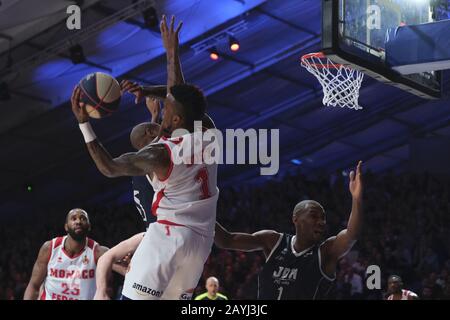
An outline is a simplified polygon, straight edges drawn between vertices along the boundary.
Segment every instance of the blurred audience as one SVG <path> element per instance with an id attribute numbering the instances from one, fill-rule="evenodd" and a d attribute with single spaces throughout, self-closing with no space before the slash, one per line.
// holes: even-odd
<path id="1" fill-rule="evenodd" d="M 426 174 L 397 174 L 389 173 L 377 176 L 370 173 L 365 173 L 365 224 L 361 238 L 350 253 L 339 262 L 335 288 L 332 298 L 341 299 L 385 299 L 387 278 L 391 274 L 397 274 L 401 276 L 406 287 L 418 293 L 420 299 L 450 299 L 450 180 L 442 177 L 437 178 Z M 346 226 L 351 206 L 351 199 L 348 190 L 348 178 L 339 173 L 328 177 L 306 177 L 299 174 L 286 176 L 280 181 L 271 180 L 261 185 L 245 185 L 234 188 L 222 188 L 218 206 L 218 220 L 230 231 L 252 232 L 263 229 L 272 229 L 290 233 L 294 232 L 291 220 L 292 209 L 297 202 L 306 199 L 318 200 L 326 209 L 329 235 L 334 235 Z M 0 254 L 0 299 L 21 299 L 32 270 L 34 259 L 42 242 L 64 233 L 61 224 L 67 211 L 56 211 L 43 214 L 33 214 L 25 221 L 9 221 L 0 225 L 0 242 L 4 245 Z M 210 276 L 221 278 L 220 291 L 230 299 L 249 299 L 256 298 L 258 272 L 265 261 L 263 253 L 246 253 L 221 250 L 214 247 L 204 269 L 203 275 L 193 297 L 205 291 L 203 285 Z M 102 244 L 110 247 L 144 229 L 134 204 L 118 207 L 86 207 L 94 226 L 91 236 Z M 367 290 L 365 269 L 370 265 L 379 265 L 383 277 L 380 282 L 385 286 L 380 290 Z M 117 291 L 123 279 L 117 275 L 114 280 Z"/>

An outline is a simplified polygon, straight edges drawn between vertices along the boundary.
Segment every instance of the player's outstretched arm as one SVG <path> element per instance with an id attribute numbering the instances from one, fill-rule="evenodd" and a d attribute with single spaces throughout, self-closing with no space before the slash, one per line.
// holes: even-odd
<path id="1" fill-rule="evenodd" d="M 121 83 L 122 90 L 132 92 L 136 97 L 136 104 L 144 95 L 146 98 L 146 106 L 150 113 L 152 117 L 150 122 L 157 123 L 161 122 L 160 116 L 161 110 L 161 106 L 160 101 L 164 100 L 166 96 L 166 86 L 157 86 L 147 87 L 138 85 L 137 83 L 131 82 L 127 80 L 123 80 Z M 215 128 L 215 124 L 209 115 L 205 114 L 202 120 L 204 127 L 208 129 Z"/>
<path id="2" fill-rule="evenodd" d="M 156 123 L 160 123 L 161 121 L 160 117 L 161 109 L 160 101 L 164 100 L 166 96 L 167 91 L 165 86 L 155 86 L 149 87 L 141 86 L 135 82 L 131 82 L 127 80 L 123 80 L 120 85 L 121 85 L 122 91 L 128 91 L 136 96 L 136 103 L 141 100 L 145 95 L 146 99 L 146 106 L 149 111 L 152 115 L 151 122 Z M 208 129 L 216 128 L 214 123 L 208 114 L 205 114 L 202 120 L 204 127 Z"/>
<path id="3" fill-rule="evenodd" d="M 108 177 L 131 176 L 140 176 L 148 174 L 152 175 L 154 173 L 164 175 L 169 167 L 170 163 L 170 157 L 167 150 L 163 144 L 153 144 L 142 150 L 135 152 L 124 154 L 117 158 L 113 158 L 98 140 L 92 128 L 89 123 L 89 116 L 83 103 L 80 103 L 80 89 L 77 85 L 74 90 L 71 98 L 72 106 L 72 110 L 79 123 L 80 128 L 82 132 L 89 152 L 97 167 L 101 173 Z"/>
<path id="4" fill-rule="evenodd" d="M 242 233 L 230 233 L 222 226 L 216 221 L 215 234 L 215 243 L 219 248 L 226 249 L 242 251 L 248 251 L 246 252 L 254 251 L 263 250 L 266 256 L 267 257 L 275 246 L 281 235 L 280 233 L 270 230 L 264 230 L 256 232 L 252 234 Z"/>
<path id="5" fill-rule="evenodd" d="M 166 85 L 142 86 L 135 82 L 128 80 L 122 80 L 120 84 L 122 95 L 125 91 L 135 95 L 135 104 L 139 103 L 143 97 L 148 97 L 161 100 L 165 99 L 167 94 Z"/>
<path id="6" fill-rule="evenodd" d="M 166 149 L 163 144 L 153 144 L 137 152 L 126 153 L 116 158 L 112 158 L 110 154 L 106 150 L 97 140 L 87 143 L 87 147 L 90 154 L 100 172 L 104 175 L 111 178 L 125 176 L 143 176 L 147 174 L 151 175 L 155 173 L 164 175 L 168 168 L 170 163 L 170 157 Z"/>
<path id="7" fill-rule="evenodd" d="M 128 239 L 120 243 L 116 246 L 105 252 L 99 259 L 97 263 L 96 274 L 96 284 L 97 290 L 93 300 L 109 300 L 110 298 L 108 294 L 108 283 L 115 265 L 117 261 L 130 254 L 134 253 L 140 243 L 143 239 L 144 233 L 139 233 Z"/>
<path id="8" fill-rule="evenodd" d="M 185 82 L 181 67 L 181 64 L 179 56 L 179 33 L 183 24 L 184 23 L 180 22 L 174 31 L 175 17 L 173 16 L 171 17 L 170 26 L 167 25 L 166 15 L 163 15 L 160 25 L 160 29 L 164 47 L 166 51 L 167 61 L 167 88 L 171 88 L 173 86 L 177 84 L 181 84 Z"/>
<path id="9" fill-rule="evenodd" d="M 135 104 L 139 103 L 144 96 L 146 99 L 146 106 L 151 114 L 151 123 L 160 123 L 160 112 L 161 110 L 160 101 L 164 100 L 167 94 L 166 85 L 152 86 L 142 86 L 135 82 L 127 80 L 122 80 L 120 84 L 122 94 L 125 92 L 129 92 L 135 96 Z"/>
<path id="10" fill-rule="evenodd" d="M 362 226 L 363 202 L 363 185 L 361 169 L 362 163 L 360 160 L 355 171 L 351 171 L 350 176 L 349 189 L 352 196 L 352 208 L 349 220 L 346 229 L 342 230 L 338 235 L 329 239 L 324 243 L 323 248 L 326 259 L 331 265 L 335 265 L 336 261 L 350 251 L 353 246 L 356 242 L 360 233 Z"/>
<path id="11" fill-rule="evenodd" d="M 96 251 L 95 255 L 97 260 L 95 261 L 97 265 L 98 264 L 98 260 L 108 251 L 111 250 L 107 247 L 103 246 L 96 246 Z M 124 275 L 126 271 L 126 267 L 120 262 L 115 262 L 112 266 L 112 270 L 122 275 L 123 276 Z"/>
<path id="12" fill-rule="evenodd" d="M 51 241 L 47 241 L 41 247 L 36 261 L 33 268 L 31 277 L 28 285 L 25 291 L 23 300 L 37 300 L 38 298 L 40 287 L 44 280 L 47 274 L 47 269 L 48 261 L 51 250 Z"/>

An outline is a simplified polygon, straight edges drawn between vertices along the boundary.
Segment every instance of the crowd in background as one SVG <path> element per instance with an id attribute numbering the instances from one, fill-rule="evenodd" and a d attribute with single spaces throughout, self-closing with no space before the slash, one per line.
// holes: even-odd
<path id="1" fill-rule="evenodd" d="M 392 174 L 374 175 L 366 172 L 364 179 L 365 186 L 364 207 L 364 228 L 360 239 L 350 253 L 339 262 L 332 299 L 386 299 L 386 283 L 388 275 L 395 274 L 402 276 L 406 288 L 416 292 L 421 299 L 450 299 L 450 180 L 441 177 L 437 178 L 424 174 Z M 325 206 L 329 237 L 346 227 L 351 207 L 351 198 L 348 189 L 348 178 L 339 173 L 326 177 L 307 178 L 299 174 L 288 175 L 280 181 L 273 180 L 257 185 L 246 185 L 234 188 L 222 188 L 218 205 L 218 221 L 231 231 L 247 232 L 251 233 L 263 229 L 271 229 L 281 232 L 294 233 L 291 218 L 292 210 L 296 203 L 305 199 L 313 199 Z M 0 253 L 0 299 L 21 299 L 30 277 L 31 271 L 41 245 L 47 240 L 64 233 L 63 226 L 66 212 L 55 211 L 32 215 L 20 221 L 2 223 L 0 229 L 0 242 L 2 246 Z M 227 251 L 214 247 L 204 269 L 203 275 L 194 295 L 204 292 L 204 282 L 210 275 L 220 279 L 220 291 L 232 299 L 247 299 L 256 298 L 257 284 L 257 275 L 266 260 L 261 252 L 248 253 Z M 91 237 L 103 245 L 110 247 L 144 229 L 134 205 L 130 204 L 118 207 L 87 207 L 92 223 Z M 382 275 L 382 290 L 369 290 L 366 285 L 366 270 L 369 265 L 379 265 Z M 118 291 L 122 278 L 118 275 L 115 279 L 115 286 Z"/>

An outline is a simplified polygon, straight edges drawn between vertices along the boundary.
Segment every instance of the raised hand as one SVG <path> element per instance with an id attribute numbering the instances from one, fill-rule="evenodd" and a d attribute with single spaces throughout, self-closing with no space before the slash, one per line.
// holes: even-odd
<path id="1" fill-rule="evenodd" d="M 169 28 L 167 25 L 166 17 L 164 14 L 163 16 L 160 25 L 161 34 L 163 42 L 164 47 L 166 50 L 168 54 L 172 54 L 178 50 L 179 40 L 179 33 L 184 22 L 180 22 L 177 27 L 174 31 L 175 18 L 176 17 L 172 16 Z"/>
<path id="2" fill-rule="evenodd" d="M 74 114 L 79 123 L 89 122 L 89 116 L 86 110 L 86 106 L 85 103 L 80 102 L 81 92 L 81 88 L 77 85 L 74 89 L 72 93 L 71 100 L 71 105 L 72 111 Z"/>
<path id="3" fill-rule="evenodd" d="M 362 175 L 361 171 L 362 161 L 359 161 L 356 169 L 356 173 L 353 171 L 350 172 L 350 176 L 349 189 L 353 198 L 356 199 L 360 199 L 362 198 L 363 188 Z"/>
<path id="4" fill-rule="evenodd" d="M 137 104 L 141 101 L 144 96 L 143 89 L 138 83 L 127 80 L 122 80 L 120 84 L 121 89 L 122 93 L 128 92 L 134 95 L 135 95 L 135 104 Z"/>

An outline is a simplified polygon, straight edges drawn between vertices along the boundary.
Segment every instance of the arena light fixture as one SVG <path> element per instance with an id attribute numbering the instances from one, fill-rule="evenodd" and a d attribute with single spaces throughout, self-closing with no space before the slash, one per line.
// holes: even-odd
<path id="1" fill-rule="evenodd" d="M 208 36 L 204 38 L 199 42 L 196 43 L 191 46 L 191 49 L 193 49 L 195 54 L 198 54 L 211 49 L 212 48 L 228 42 L 238 34 L 242 32 L 248 28 L 248 24 L 245 20 L 241 20 L 236 23 L 214 34 Z M 238 50 L 240 49 L 235 46 Z M 231 47 L 230 49 L 234 51 Z"/>
<path id="2" fill-rule="evenodd" d="M 236 52 L 240 49 L 240 44 L 238 40 L 234 37 L 233 36 L 229 36 L 229 46 L 231 51 Z"/>
<path id="3" fill-rule="evenodd" d="M 220 56 L 216 48 L 214 47 L 210 49 L 209 52 L 210 59 L 215 61 L 219 60 Z"/>

